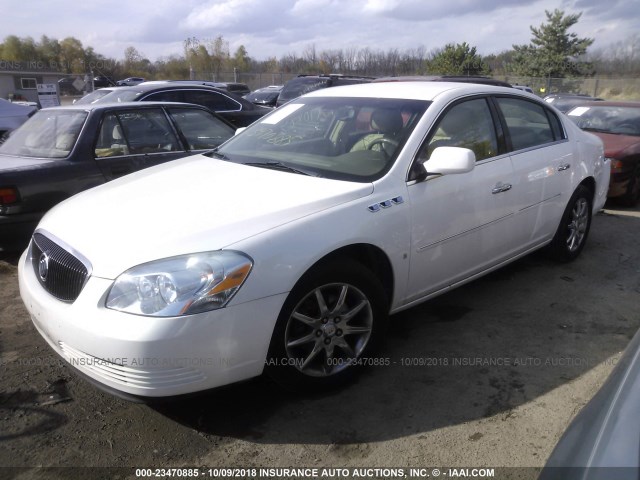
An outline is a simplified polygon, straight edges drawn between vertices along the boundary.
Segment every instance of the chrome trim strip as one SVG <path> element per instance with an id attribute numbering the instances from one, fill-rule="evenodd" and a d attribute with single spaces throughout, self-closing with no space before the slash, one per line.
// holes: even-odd
<path id="1" fill-rule="evenodd" d="M 484 224 L 465 231 L 458 233 L 424 246 L 418 247 L 417 252 L 421 252 L 429 248 L 439 244 L 467 234 L 484 228 L 491 225 L 501 221 L 514 215 L 514 213 L 512 212 L 504 216 Z"/>
<path id="2" fill-rule="evenodd" d="M 559 197 L 561 197 L 561 193 L 559 193 L 553 196 L 542 200 L 531 205 L 525 207 L 519 210 L 518 213 L 519 213 L 534 207 L 539 206 L 539 205 Z"/>

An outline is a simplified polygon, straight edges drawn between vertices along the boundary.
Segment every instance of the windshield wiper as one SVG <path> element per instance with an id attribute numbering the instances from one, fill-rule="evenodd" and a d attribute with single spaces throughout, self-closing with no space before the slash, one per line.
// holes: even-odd
<path id="1" fill-rule="evenodd" d="M 203 155 L 210 156 L 215 156 L 215 157 L 220 159 L 229 161 L 230 160 L 227 156 L 223 154 L 218 151 L 218 147 L 217 147 L 213 149 L 202 153 Z"/>
<path id="2" fill-rule="evenodd" d="M 266 162 L 252 162 L 244 163 L 244 165 L 252 166 L 271 169 L 289 172 L 309 176 L 317 176 L 316 174 L 309 172 L 297 169 L 281 162 L 275 161 L 270 161 Z"/>

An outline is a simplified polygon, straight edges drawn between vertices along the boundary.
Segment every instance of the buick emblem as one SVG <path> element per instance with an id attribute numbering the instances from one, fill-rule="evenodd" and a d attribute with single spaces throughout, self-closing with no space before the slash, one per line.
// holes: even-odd
<path id="1" fill-rule="evenodd" d="M 38 267 L 38 273 L 40 278 L 42 282 L 46 282 L 48 274 L 49 268 L 49 262 L 50 256 L 49 258 L 48 252 L 43 252 L 39 258 Z"/>

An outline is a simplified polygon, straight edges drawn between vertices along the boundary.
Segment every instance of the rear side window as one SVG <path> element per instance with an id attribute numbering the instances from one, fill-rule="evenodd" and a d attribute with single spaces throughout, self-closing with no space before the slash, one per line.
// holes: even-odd
<path id="1" fill-rule="evenodd" d="M 211 149 L 220 145 L 234 134 L 234 130 L 216 118 L 211 113 L 201 110 L 177 108 L 170 110 L 170 115 L 180 130 L 187 142 L 190 150 L 198 150 Z"/>
<path id="2" fill-rule="evenodd" d="M 177 102 L 185 102 L 184 97 L 184 92 L 176 90 L 165 91 L 154 93 L 145 97 L 144 100 L 147 101 L 154 101 Z"/>
<path id="3" fill-rule="evenodd" d="M 564 134 L 559 121 L 555 115 L 543 106 L 527 100 L 512 98 L 500 97 L 496 99 L 506 123 L 513 150 L 519 150 L 543 145 L 564 138 Z"/>
<path id="4" fill-rule="evenodd" d="M 232 99 L 222 94 L 216 92 L 202 91 L 184 91 L 184 102 L 204 106 L 216 112 L 223 111 L 237 111 L 241 110 L 241 105 Z"/>
<path id="5" fill-rule="evenodd" d="M 95 156 L 99 158 L 113 156 L 158 153 L 163 153 L 182 150 L 169 122 L 161 109 L 146 109 L 141 111 L 130 111 L 107 114 L 103 120 L 95 149 Z"/>

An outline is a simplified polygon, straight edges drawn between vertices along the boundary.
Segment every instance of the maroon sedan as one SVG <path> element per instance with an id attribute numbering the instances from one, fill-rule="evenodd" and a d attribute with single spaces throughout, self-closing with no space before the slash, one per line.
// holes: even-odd
<path id="1" fill-rule="evenodd" d="M 566 114 L 582 129 L 593 133 L 603 140 L 605 151 L 605 156 L 611 160 L 611 176 L 608 197 L 613 198 L 628 206 L 635 206 L 640 196 L 640 102 L 627 102 L 599 101 L 582 104 L 572 109 Z"/>

